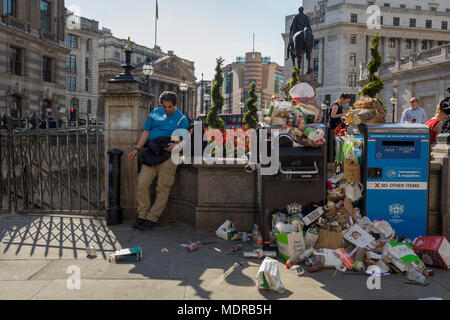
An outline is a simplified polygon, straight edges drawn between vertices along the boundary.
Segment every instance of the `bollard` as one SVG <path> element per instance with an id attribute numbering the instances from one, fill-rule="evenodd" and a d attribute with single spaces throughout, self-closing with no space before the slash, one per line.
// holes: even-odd
<path id="1" fill-rule="evenodd" d="M 120 187 L 121 165 L 121 157 L 123 154 L 122 150 L 113 149 L 108 152 L 109 158 L 109 178 L 108 193 L 109 207 L 107 210 L 107 225 L 117 225 L 122 223 L 122 209 L 120 205 Z"/>

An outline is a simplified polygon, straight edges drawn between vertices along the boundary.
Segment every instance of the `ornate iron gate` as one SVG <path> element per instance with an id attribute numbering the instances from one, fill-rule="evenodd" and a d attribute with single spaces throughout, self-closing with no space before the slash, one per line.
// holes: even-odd
<path id="1" fill-rule="evenodd" d="M 1 212 L 70 214 L 97 216 L 104 215 L 105 211 L 104 172 L 104 126 L 100 125 L 99 121 L 92 122 L 87 114 L 81 121 L 77 112 L 75 117 L 68 112 L 67 117 L 37 119 L 29 114 L 23 119 L 15 119 L 8 115 L 3 116 L 0 131 L 0 191 L 1 197 L 0 208 Z"/>

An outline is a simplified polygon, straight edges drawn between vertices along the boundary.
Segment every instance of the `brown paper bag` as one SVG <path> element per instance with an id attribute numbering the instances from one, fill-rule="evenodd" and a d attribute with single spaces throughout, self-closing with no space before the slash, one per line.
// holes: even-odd
<path id="1" fill-rule="evenodd" d="M 346 197 L 345 196 L 344 203 L 344 209 L 346 213 L 352 217 L 354 223 L 356 223 L 357 219 L 357 214 L 350 200 Z"/>
<path id="2" fill-rule="evenodd" d="M 317 249 L 321 248 L 330 249 L 338 249 L 343 247 L 343 243 L 342 230 L 339 229 L 338 232 L 335 232 L 330 230 L 324 229 L 320 229 L 319 237 L 315 245 L 316 250 Z"/>
<path id="3" fill-rule="evenodd" d="M 343 179 L 348 182 L 352 183 L 361 182 L 361 169 L 359 164 L 357 161 L 350 159 L 346 159 L 344 163 L 344 175 Z"/>

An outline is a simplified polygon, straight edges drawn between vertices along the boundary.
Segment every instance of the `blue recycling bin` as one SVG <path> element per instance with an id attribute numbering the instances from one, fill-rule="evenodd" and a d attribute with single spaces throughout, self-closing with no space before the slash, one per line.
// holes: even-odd
<path id="1" fill-rule="evenodd" d="M 378 125 L 363 125 L 358 127 L 364 142 L 363 151 L 362 177 L 365 193 L 365 199 L 363 205 L 363 210 L 368 218 L 372 220 L 384 220 L 389 222 L 399 237 L 406 236 L 411 239 L 427 235 L 428 194 L 430 163 L 430 131 L 427 126 L 420 124 L 382 124 Z"/>

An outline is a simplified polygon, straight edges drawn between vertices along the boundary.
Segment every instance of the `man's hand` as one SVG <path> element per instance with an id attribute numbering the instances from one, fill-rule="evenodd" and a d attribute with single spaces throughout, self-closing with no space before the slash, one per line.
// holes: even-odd
<path id="1" fill-rule="evenodd" d="M 171 143 L 167 146 L 169 147 L 164 148 L 163 150 L 170 152 L 172 152 L 174 148 L 176 145 L 177 144 Z"/>
<path id="2" fill-rule="evenodd" d="M 128 156 L 128 160 L 130 161 L 134 161 L 135 157 L 138 155 L 138 151 L 135 149 L 131 151 Z"/>

